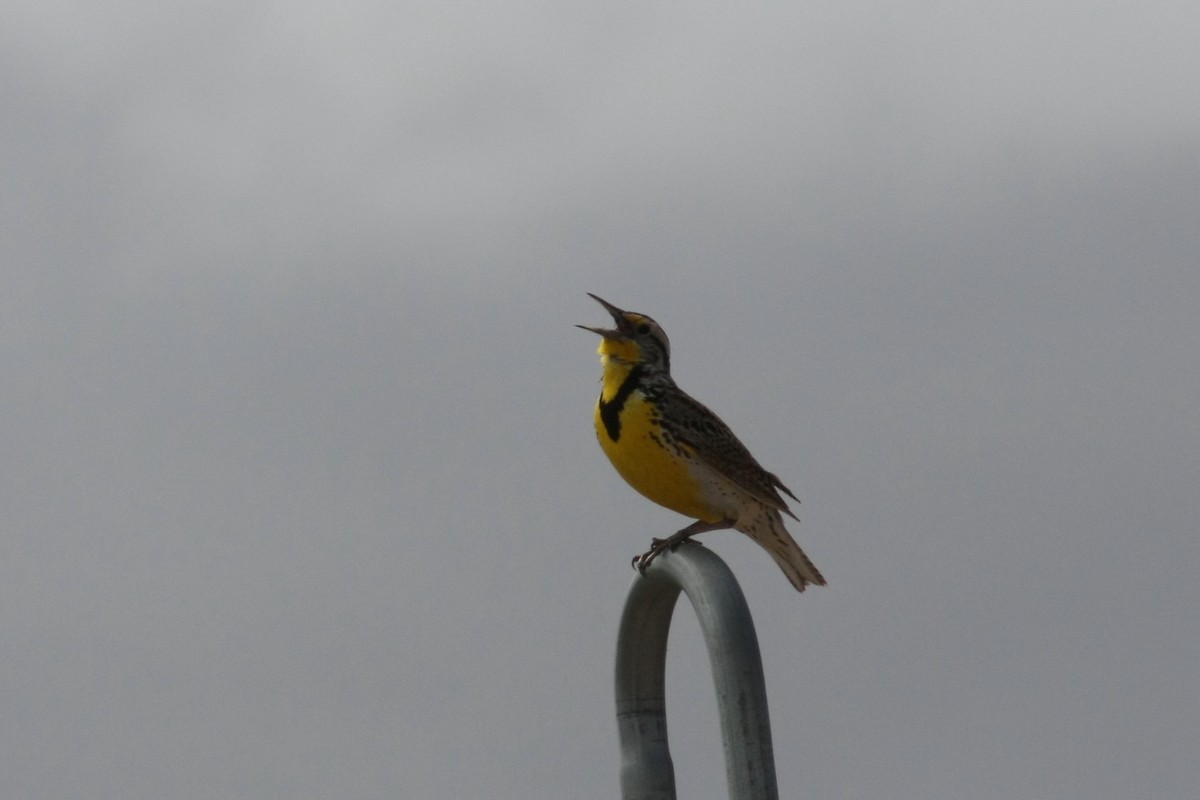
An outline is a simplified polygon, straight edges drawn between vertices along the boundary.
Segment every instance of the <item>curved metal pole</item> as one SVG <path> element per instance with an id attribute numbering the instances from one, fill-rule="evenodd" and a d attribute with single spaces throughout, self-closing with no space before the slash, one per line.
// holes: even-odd
<path id="1" fill-rule="evenodd" d="M 664 683 L 667 641 L 672 613 L 680 591 L 687 595 L 697 614 L 707 646 L 715 684 L 723 736 L 729 789 L 732 800 L 778 800 L 764 678 L 756 635 L 747 603 L 731 571 L 715 553 L 695 543 L 685 543 L 674 551 L 661 554 L 643 575 L 635 578 L 626 601 L 619 631 L 616 664 L 616 700 L 621 756 L 621 784 L 623 800 L 676 800 L 674 774 L 667 738 Z"/>

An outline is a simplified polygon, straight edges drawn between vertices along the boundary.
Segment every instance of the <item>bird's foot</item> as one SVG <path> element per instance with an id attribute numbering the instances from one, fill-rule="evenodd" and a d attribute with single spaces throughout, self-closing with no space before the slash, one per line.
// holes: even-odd
<path id="1" fill-rule="evenodd" d="M 669 547 L 668 540 L 653 538 L 650 549 L 632 559 L 632 566 L 640 573 L 644 575 L 646 570 L 649 566 L 663 551 Z"/>
<path id="2" fill-rule="evenodd" d="M 665 539 L 652 538 L 650 550 L 632 559 L 632 566 L 643 575 L 651 563 L 664 551 L 674 551 L 683 543 L 689 541 L 694 532 L 686 529 L 680 531 Z"/>

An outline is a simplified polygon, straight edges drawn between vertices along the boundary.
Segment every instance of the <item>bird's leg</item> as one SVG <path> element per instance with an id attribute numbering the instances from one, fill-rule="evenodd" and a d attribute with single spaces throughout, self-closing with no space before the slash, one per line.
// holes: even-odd
<path id="1" fill-rule="evenodd" d="M 683 543 L 689 541 L 692 536 L 706 532 L 730 528 L 734 522 L 730 520 L 723 520 L 716 522 L 707 522 L 699 520 L 665 539 L 652 538 L 650 550 L 632 559 L 632 566 L 642 574 L 658 555 L 667 550 L 673 551 Z"/>

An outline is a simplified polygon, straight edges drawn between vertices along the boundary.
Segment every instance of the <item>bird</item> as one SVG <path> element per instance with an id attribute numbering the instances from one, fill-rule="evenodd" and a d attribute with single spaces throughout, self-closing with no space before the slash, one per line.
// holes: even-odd
<path id="1" fill-rule="evenodd" d="M 665 539 L 653 538 L 650 549 L 631 561 L 641 573 L 664 551 L 673 550 L 699 533 L 735 528 L 750 537 L 771 555 L 796 590 L 803 592 L 808 584 L 825 586 L 827 582 L 786 529 L 782 514 L 795 518 L 780 492 L 799 503 L 797 497 L 773 474 L 762 467 L 720 417 L 678 387 L 670 372 L 670 344 L 664 329 L 648 315 L 625 311 L 594 294 L 587 293 L 611 314 L 615 328 L 576 326 L 602 336 L 598 350 L 603 368 L 600 394 L 594 410 L 594 426 L 601 447 L 621 477 L 643 496 L 696 521 Z"/>

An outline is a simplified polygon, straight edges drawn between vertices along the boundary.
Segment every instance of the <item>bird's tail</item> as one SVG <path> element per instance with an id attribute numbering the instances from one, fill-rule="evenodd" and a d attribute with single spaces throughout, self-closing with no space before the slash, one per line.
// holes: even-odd
<path id="1" fill-rule="evenodd" d="M 797 590 L 803 592 L 807 584 L 824 586 L 827 582 L 786 529 L 779 510 L 759 505 L 752 513 L 739 517 L 736 527 L 764 548 L 773 558 Z"/>

